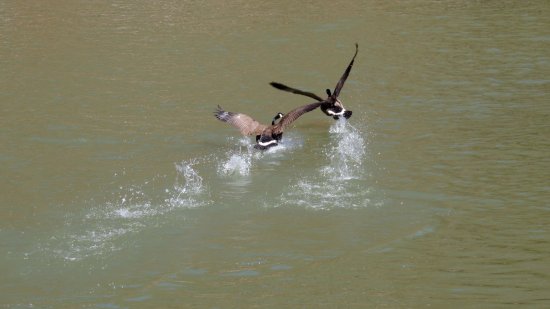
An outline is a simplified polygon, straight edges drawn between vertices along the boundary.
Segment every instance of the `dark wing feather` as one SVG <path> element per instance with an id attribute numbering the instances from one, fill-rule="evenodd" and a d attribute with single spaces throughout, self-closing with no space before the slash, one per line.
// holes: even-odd
<path id="1" fill-rule="evenodd" d="M 222 121 L 230 124 L 237 128 L 241 133 L 246 136 L 253 135 L 259 135 L 267 127 L 260 123 L 249 116 L 245 114 L 229 112 L 225 111 L 218 105 L 218 107 L 214 114 L 216 118 Z"/>
<path id="2" fill-rule="evenodd" d="M 322 101 L 325 100 L 315 94 L 310 92 L 303 91 L 298 89 L 292 88 L 283 84 L 275 82 L 271 82 L 270 85 L 277 89 L 293 93 L 302 95 L 307 96 L 314 99 L 318 101 Z"/>
<path id="3" fill-rule="evenodd" d="M 322 105 L 325 101 L 321 102 L 317 102 L 302 106 L 299 107 L 292 110 L 283 116 L 278 123 L 274 126 L 273 131 L 276 135 L 277 134 L 283 133 L 284 129 L 298 118 L 304 114 L 313 110 Z"/>
<path id="4" fill-rule="evenodd" d="M 336 98 L 339 94 L 345 82 L 348 77 L 354 62 L 354 60 L 358 52 L 358 45 L 356 42 L 356 50 L 354 55 L 352 59 L 341 78 L 337 84 L 333 92 L 333 96 Z"/>

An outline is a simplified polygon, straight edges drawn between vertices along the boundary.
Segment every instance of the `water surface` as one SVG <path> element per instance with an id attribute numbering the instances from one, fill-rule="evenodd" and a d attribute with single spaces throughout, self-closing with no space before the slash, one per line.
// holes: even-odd
<path id="1" fill-rule="evenodd" d="M 453 3 L 419 1 L 302 3 L 189 2 L 65 1 L 57 3 L 37 2 L 7 2 L 0 4 L 0 174 L 0 268 L 0 305 L 7 308 L 131 308 L 194 307 L 198 308 L 365 307 L 548 307 L 550 274 L 549 197 L 550 105 L 549 94 L 550 6 L 546 1 Z M 285 112 L 312 100 L 272 89 L 267 83 L 277 81 L 320 94 L 334 86 L 353 54 L 356 41 L 360 52 L 340 98 L 354 113 L 349 121 L 335 121 L 316 111 L 306 114 L 285 134 L 282 146 L 262 153 L 252 149 L 253 141 L 212 117 L 217 104 L 228 110 L 245 112 L 266 123 L 278 112 Z"/>

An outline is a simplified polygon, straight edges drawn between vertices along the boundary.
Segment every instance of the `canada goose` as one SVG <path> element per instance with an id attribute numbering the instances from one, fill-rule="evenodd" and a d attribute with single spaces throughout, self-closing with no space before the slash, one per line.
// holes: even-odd
<path id="1" fill-rule="evenodd" d="M 218 105 L 217 109 L 214 113 L 215 117 L 221 121 L 229 123 L 238 129 L 245 136 L 256 135 L 256 144 L 254 147 L 258 149 L 264 150 L 273 146 L 276 146 L 282 138 L 283 130 L 298 118 L 304 114 L 317 108 L 326 102 L 324 101 L 309 104 L 296 108 L 285 114 L 279 113 L 274 117 L 270 126 L 262 124 L 245 114 L 225 111 Z M 277 124 L 275 120 L 279 120 Z"/>
<path id="2" fill-rule="evenodd" d="M 354 62 L 356 56 L 358 52 L 358 44 L 356 43 L 356 50 L 354 55 L 351 61 L 346 69 L 344 73 L 338 82 L 333 92 L 331 93 L 330 89 L 325 89 L 328 96 L 325 102 L 321 106 L 321 110 L 327 115 L 332 117 L 337 120 L 341 115 L 347 119 L 351 118 L 352 110 L 346 110 L 341 101 L 337 98 L 350 72 Z M 307 96 L 312 98 L 320 102 L 325 100 L 313 93 L 304 91 L 298 89 L 292 88 L 283 84 L 275 82 L 271 82 L 270 85 L 280 90 L 281 90 Z"/>

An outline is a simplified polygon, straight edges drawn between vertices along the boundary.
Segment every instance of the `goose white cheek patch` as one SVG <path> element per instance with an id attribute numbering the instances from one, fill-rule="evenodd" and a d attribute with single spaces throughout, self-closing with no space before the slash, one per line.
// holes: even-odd
<path id="1" fill-rule="evenodd" d="M 267 146 L 273 144 L 277 144 L 277 141 L 275 140 L 271 140 L 267 142 L 258 141 L 258 144 L 261 146 Z"/>
<path id="2" fill-rule="evenodd" d="M 328 111 L 327 109 L 327 113 L 334 116 L 340 116 L 344 114 L 346 110 L 343 107 L 342 110 L 340 112 L 336 113 L 333 111 L 329 109 Z"/>

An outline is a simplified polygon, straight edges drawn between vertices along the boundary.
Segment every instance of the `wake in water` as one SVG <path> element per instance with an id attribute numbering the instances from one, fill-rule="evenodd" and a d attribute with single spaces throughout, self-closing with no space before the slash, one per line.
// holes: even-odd
<path id="1" fill-rule="evenodd" d="M 122 237 L 137 233 L 157 223 L 153 218 L 161 217 L 180 208 L 193 208 L 203 206 L 209 203 L 204 197 L 205 189 L 202 178 L 193 167 L 199 160 L 183 161 L 176 165 L 177 174 L 175 183 L 172 188 L 167 188 L 159 195 L 159 190 L 154 190 L 155 186 L 163 182 L 165 177 L 156 177 L 140 185 L 135 185 L 127 187 L 120 187 L 118 191 L 114 193 L 112 200 L 98 205 L 91 200 L 90 203 L 95 204 L 84 214 L 78 214 L 67 217 L 65 227 L 59 235 L 51 237 L 42 249 L 44 251 L 53 252 L 55 256 L 60 257 L 67 261 L 77 261 L 88 257 L 101 255 L 122 249 L 125 242 Z"/>
<path id="2" fill-rule="evenodd" d="M 105 201 L 87 201 L 90 206 L 86 212 L 68 216 L 64 227 L 55 235 L 49 238 L 39 249 L 68 261 L 76 261 L 95 256 L 101 256 L 125 248 L 131 236 L 162 223 L 167 215 L 173 213 L 176 209 L 201 207 L 212 203 L 202 176 L 197 171 L 195 166 L 204 163 L 215 164 L 218 176 L 223 177 L 239 176 L 238 181 L 247 180 L 253 168 L 259 164 L 277 164 L 291 152 L 303 146 L 303 139 L 300 135 L 288 134 L 278 146 L 262 152 L 253 148 L 254 144 L 247 138 L 240 138 L 236 149 L 234 140 L 227 141 L 234 149 L 222 154 L 215 154 L 182 162 L 175 165 L 176 177 L 171 186 L 166 176 L 158 176 L 139 185 L 121 186 Z M 364 160 L 366 152 L 366 142 L 362 133 L 346 121 L 342 120 L 332 124 L 330 129 L 331 140 L 323 152 L 329 163 L 318 170 L 318 175 L 298 179 L 282 196 L 283 204 L 299 205 L 320 209 L 328 209 L 336 207 L 362 207 L 368 202 L 366 189 L 359 187 L 365 175 Z"/>
<path id="3" fill-rule="evenodd" d="M 139 185 L 121 186 L 105 201 L 97 201 L 91 200 L 86 203 L 91 205 L 84 214 L 80 213 L 69 215 L 66 219 L 65 225 L 58 234 L 51 237 L 43 244 L 39 245 L 39 251 L 50 252 L 66 261 L 77 261 L 88 257 L 99 256 L 123 249 L 128 238 L 165 220 L 160 220 L 177 209 L 201 207 L 211 203 L 211 199 L 206 192 L 208 188 L 194 166 L 201 164 L 216 162 L 218 175 L 224 177 L 232 175 L 248 176 L 254 164 L 267 155 L 274 159 L 302 145 L 303 140 L 292 135 L 286 135 L 283 143 L 264 152 L 253 149 L 254 144 L 247 138 L 239 138 L 239 147 L 224 154 L 225 159 L 216 154 L 181 162 L 175 165 L 176 178 L 172 186 L 165 186 L 168 181 L 166 176 L 157 176 Z M 231 139 L 230 144 L 234 147 L 235 141 Z"/>
<path id="4" fill-rule="evenodd" d="M 359 181 L 366 177 L 366 171 L 364 165 L 367 141 L 363 138 L 364 134 L 347 121 L 342 119 L 332 124 L 329 131 L 331 135 L 331 142 L 325 148 L 324 153 L 328 160 L 328 165 L 321 167 L 317 175 L 300 179 L 283 194 L 281 198 L 283 205 L 298 205 L 318 209 L 328 209 L 340 207 L 345 208 L 365 207 L 369 201 L 368 196 L 368 188 L 362 187 L 365 182 Z"/>

